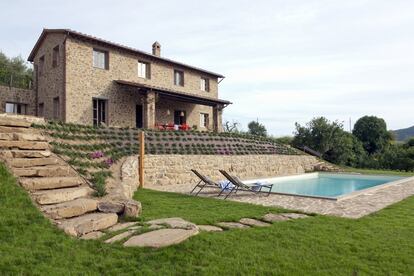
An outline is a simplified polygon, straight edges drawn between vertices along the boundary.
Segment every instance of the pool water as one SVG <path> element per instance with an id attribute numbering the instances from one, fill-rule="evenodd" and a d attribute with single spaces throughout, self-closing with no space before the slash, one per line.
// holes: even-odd
<path id="1" fill-rule="evenodd" d="M 261 180 L 273 184 L 272 192 L 290 194 L 310 196 L 334 198 L 358 191 L 377 186 L 383 184 L 403 179 L 403 177 L 393 176 L 379 176 L 363 175 L 341 174 L 319 173 L 312 173 L 308 174 L 294 176 L 280 177 L 263 180 Z"/>

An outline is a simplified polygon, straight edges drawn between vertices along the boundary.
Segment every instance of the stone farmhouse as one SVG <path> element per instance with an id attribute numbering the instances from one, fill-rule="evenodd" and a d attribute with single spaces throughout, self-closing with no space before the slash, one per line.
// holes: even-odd
<path id="1" fill-rule="evenodd" d="M 185 126 L 205 130 L 221 131 L 223 110 L 230 102 L 218 98 L 218 86 L 224 76 L 219 74 L 161 57 L 161 45 L 156 41 L 152 46 L 152 53 L 148 53 L 68 29 L 44 29 L 27 59 L 34 64 L 33 93 L 30 98 L 7 103 L 2 103 L 2 111 L 27 114 L 65 122 L 92 125 L 104 124 L 108 126 L 123 127 L 152 128 Z"/>

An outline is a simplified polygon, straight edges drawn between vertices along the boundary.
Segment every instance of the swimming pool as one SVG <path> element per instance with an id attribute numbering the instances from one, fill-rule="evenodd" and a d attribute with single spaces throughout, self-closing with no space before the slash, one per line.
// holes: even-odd
<path id="1" fill-rule="evenodd" d="M 387 184 L 397 183 L 405 179 L 404 177 L 394 176 L 372 175 L 340 174 L 326 173 L 311 173 L 307 174 L 292 176 L 279 177 L 264 179 L 260 179 L 261 182 L 265 182 L 273 184 L 272 192 L 274 193 L 323 198 L 338 200 L 346 196 L 355 194 L 359 191 L 381 186 Z M 253 180 L 251 181 L 246 181 L 247 184 L 256 182 L 258 180 Z"/>

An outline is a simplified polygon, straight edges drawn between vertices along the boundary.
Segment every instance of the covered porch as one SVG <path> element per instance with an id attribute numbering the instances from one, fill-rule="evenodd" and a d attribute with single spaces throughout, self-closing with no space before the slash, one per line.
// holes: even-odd
<path id="1" fill-rule="evenodd" d="M 128 90 L 136 92 L 141 98 L 141 105 L 136 105 L 136 127 L 141 128 L 169 130 L 178 130 L 176 129 L 186 130 L 195 128 L 202 130 L 214 131 L 218 132 L 222 131 L 222 112 L 225 107 L 231 103 L 228 101 L 181 92 L 140 83 L 118 80 L 116 82 L 119 86 L 128 88 Z"/>

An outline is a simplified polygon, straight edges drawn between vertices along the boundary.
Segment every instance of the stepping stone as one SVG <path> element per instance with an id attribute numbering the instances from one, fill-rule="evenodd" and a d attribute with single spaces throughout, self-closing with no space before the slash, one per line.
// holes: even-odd
<path id="1" fill-rule="evenodd" d="M 104 234 L 103 232 L 97 231 L 92 231 L 94 232 L 90 232 L 80 237 L 80 239 L 89 240 L 93 239 L 97 239 L 103 236 Z"/>
<path id="2" fill-rule="evenodd" d="M 282 213 L 281 215 L 290 219 L 297 219 L 310 217 L 308 215 L 296 213 Z"/>
<path id="3" fill-rule="evenodd" d="M 41 209 L 53 219 L 58 219 L 69 218 L 82 215 L 86 213 L 91 212 L 97 210 L 97 200 L 93 199 L 85 198 L 80 198 L 74 200 L 54 205 L 50 205 L 42 206 Z"/>
<path id="4" fill-rule="evenodd" d="M 142 228 L 142 226 L 136 225 L 138 226 L 134 226 L 127 228 L 130 230 L 137 230 Z"/>
<path id="5" fill-rule="evenodd" d="M 44 150 L 49 149 L 49 144 L 46 142 L 40 142 L 20 141 L 12 141 L 0 140 L 0 148 L 16 148 L 24 150 Z"/>
<path id="6" fill-rule="evenodd" d="M 19 168 L 30 167 L 39 166 L 54 165 L 58 164 L 59 160 L 56 158 L 52 158 L 48 157 L 50 158 L 15 158 L 9 161 L 8 163 L 13 167 Z"/>
<path id="7" fill-rule="evenodd" d="M 249 228 L 249 226 L 247 225 L 236 222 L 221 222 L 216 224 L 219 225 L 221 227 L 229 229 L 236 229 Z"/>
<path id="8" fill-rule="evenodd" d="M 32 194 L 36 202 L 41 205 L 54 204 L 73 200 L 78 198 L 85 197 L 93 194 L 94 190 L 88 187 L 79 187 L 75 188 L 69 188 L 50 190 L 36 192 Z"/>
<path id="9" fill-rule="evenodd" d="M 200 231 L 211 232 L 219 232 L 223 231 L 223 229 L 219 227 L 211 225 L 197 225 L 197 227 L 198 227 Z"/>
<path id="10" fill-rule="evenodd" d="M 52 189 L 65 188 L 77 186 L 83 184 L 83 180 L 79 177 L 41 177 L 37 178 L 20 178 L 20 183 L 25 189 L 30 190 L 41 190 Z"/>
<path id="11" fill-rule="evenodd" d="M 258 227 L 266 227 L 270 226 L 270 224 L 254 219 L 248 218 L 241 218 L 239 222 L 246 225 Z"/>
<path id="12" fill-rule="evenodd" d="M 154 224 L 152 225 L 151 225 L 147 228 L 151 230 L 156 230 L 166 228 L 162 225 L 158 225 Z"/>
<path id="13" fill-rule="evenodd" d="M 128 228 L 137 224 L 137 222 L 128 222 L 124 223 L 119 223 L 115 225 L 108 229 L 109 232 L 113 232 L 121 230 Z M 132 229 L 131 227 L 130 229 Z"/>
<path id="14" fill-rule="evenodd" d="M 173 217 L 175 218 L 167 218 L 152 220 L 147 222 L 148 224 L 153 225 L 166 225 L 170 228 L 177 229 L 197 229 L 197 225 L 194 224 L 183 219 L 178 217 Z"/>
<path id="15" fill-rule="evenodd" d="M 105 240 L 105 243 L 113 243 L 124 239 L 128 237 L 129 237 L 135 233 L 135 231 L 133 230 L 129 230 L 127 231 L 122 233 L 114 236 L 107 240 Z"/>
<path id="16" fill-rule="evenodd" d="M 124 245 L 129 247 L 133 246 L 142 247 L 148 247 L 159 248 L 168 246 L 180 243 L 192 236 L 198 234 L 198 230 L 196 229 L 187 230 L 183 229 L 161 229 L 131 237 L 129 240 L 124 243 Z"/>
<path id="17" fill-rule="evenodd" d="M 77 217 L 65 220 L 58 223 L 58 227 L 64 230 L 64 232 L 70 235 L 75 236 L 81 236 L 90 232 L 102 230 L 110 227 L 117 223 L 118 217 L 116 214 L 102 213 L 90 213 L 92 214 L 87 214 Z"/>
<path id="18" fill-rule="evenodd" d="M 264 215 L 262 219 L 267 222 L 286 221 L 290 219 L 289 218 L 284 216 L 280 214 L 274 214 L 270 213 L 265 215 Z"/>

